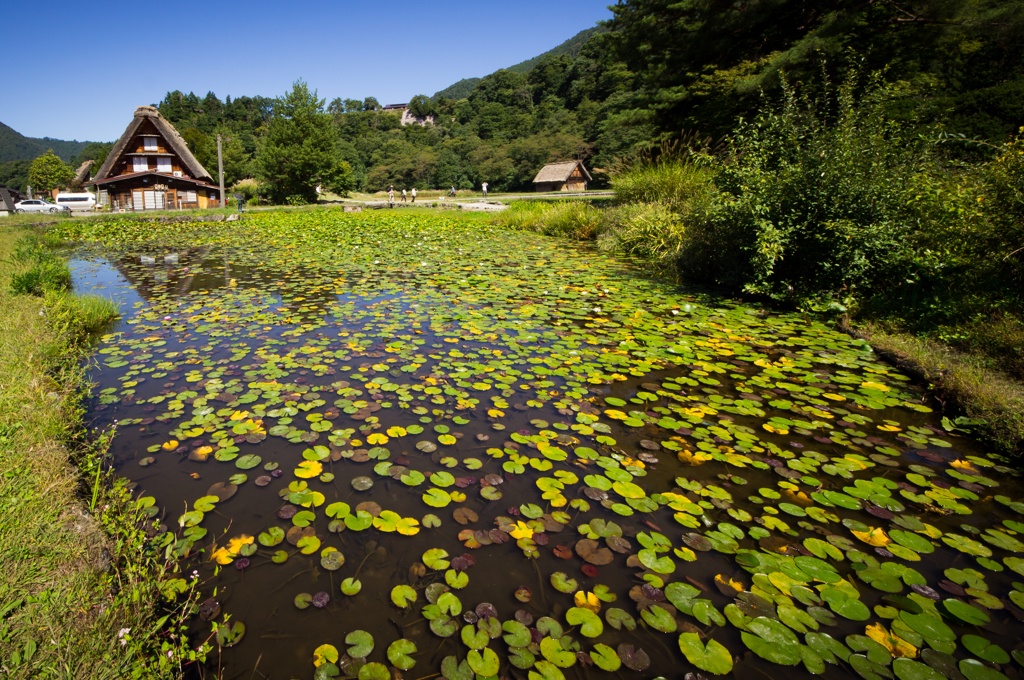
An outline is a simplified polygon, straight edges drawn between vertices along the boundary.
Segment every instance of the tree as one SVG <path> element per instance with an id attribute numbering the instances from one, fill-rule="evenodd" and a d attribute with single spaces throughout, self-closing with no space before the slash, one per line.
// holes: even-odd
<path id="1" fill-rule="evenodd" d="M 187 146 L 200 164 L 214 177 L 217 170 L 216 139 L 208 136 L 196 127 L 189 127 L 181 130 L 180 133 Z"/>
<path id="2" fill-rule="evenodd" d="M 438 104 L 424 95 L 416 95 L 410 100 L 409 109 L 412 115 L 418 118 L 430 116 L 437 116 L 440 110 Z"/>
<path id="3" fill-rule="evenodd" d="M 90 160 L 94 160 L 93 172 L 97 171 L 102 166 L 113 147 L 113 143 L 108 143 L 92 142 L 85 147 L 76 155 L 72 159 L 70 165 L 76 168 L 84 162 Z"/>
<path id="4" fill-rule="evenodd" d="M 331 115 L 324 111 L 325 100 L 318 99 L 316 91 L 310 92 L 306 83 L 302 79 L 295 81 L 291 91 L 275 101 L 275 113 L 255 162 L 257 172 L 270 186 L 271 198 L 276 202 L 295 201 L 316 202 L 318 186 L 337 193 L 344 193 L 352 189 L 353 179 L 351 167 L 337 156 Z"/>
<path id="5" fill-rule="evenodd" d="M 249 160 L 244 151 L 243 146 L 239 138 L 228 130 L 222 129 L 222 151 L 224 174 L 224 182 L 226 186 L 231 186 L 249 174 Z"/>
<path id="6" fill-rule="evenodd" d="M 65 186 L 74 179 L 74 170 L 55 155 L 51 148 L 44 154 L 38 157 L 33 161 L 29 171 L 29 181 L 34 190 L 47 191 Z"/>

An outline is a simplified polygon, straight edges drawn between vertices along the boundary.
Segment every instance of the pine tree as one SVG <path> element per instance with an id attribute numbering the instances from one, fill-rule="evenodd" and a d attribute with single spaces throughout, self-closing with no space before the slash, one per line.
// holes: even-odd
<path id="1" fill-rule="evenodd" d="M 337 157 L 335 150 L 335 135 L 330 114 L 325 111 L 325 100 L 317 98 L 317 91 L 310 92 L 306 83 L 300 79 L 295 82 L 291 91 L 275 101 L 274 114 L 256 160 L 256 168 L 259 175 L 271 188 L 271 197 L 276 202 L 316 202 L 316 186 L 338 193 L 344 193 L 352 188 L 352 172 L 349 165 Z"/>

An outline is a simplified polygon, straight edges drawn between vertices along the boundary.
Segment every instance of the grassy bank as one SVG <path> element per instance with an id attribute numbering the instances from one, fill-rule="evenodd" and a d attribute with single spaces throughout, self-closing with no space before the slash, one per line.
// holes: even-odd
<path id="1" fill-rule="evenodd" d="M 11 678 L 80 678 L 175 677 L 187 652 L 182 643 L 180 621 L 187 604 L 176 606 L 162 594 L 185 588 L 148 544 L 145 515 L 123 483 L 115 482 L 99 469 L 104 440 L 87 437 L 82 424 L 82 394 L 88 387 L 80 363 L 90 332 L 110 319 L 112 306 L 102 299 L 76 297 L 65 290 L 70 277 L 65 263 L 54 257 L 45 241 L 26 229 L 6 228 L 0 232 L 0 367 L 0 481 L 0 676 Z"/>

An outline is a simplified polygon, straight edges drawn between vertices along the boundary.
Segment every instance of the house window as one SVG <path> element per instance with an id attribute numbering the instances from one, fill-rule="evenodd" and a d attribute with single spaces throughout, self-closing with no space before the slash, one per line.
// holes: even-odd
<path id="1" fill-rule="evenodd" d="M 133 172 L 148 171 L 148 160 L 146 157 L 138 156 L 133 156 Z"/>
<path id="2" fill-rule="evenodd" d="M 157 143 L 157 139 L 154 137 L 144 137 L 144 151 L 158 151 Z"/>
<path id="3" fill-rule="evenodd" d="M 157 160 L 157 172 L 169 174 L 172 172 L 172 165 L 171 158 L 163 157 L 159 157 Z"/>

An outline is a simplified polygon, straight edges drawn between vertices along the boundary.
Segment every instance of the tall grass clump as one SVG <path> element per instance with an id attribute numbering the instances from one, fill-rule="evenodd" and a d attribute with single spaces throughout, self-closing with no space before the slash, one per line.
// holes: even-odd
<path id="1" fill-rule="evenodd" d="M 624 204 L 660 204 L 673 211 L 681 213 L 694 211 L 698 207 L 707 206 L 713 196 L 713 172 L 694 155 L 679 159 L 664 159 L 657 162 L 646 162 L 632 165 L 613 174 L 611 181 L 617 201 Z"/>
<path id="2" fill-rule="evenodd" d="M 496 217 L 495 223 L 504 227 L 538 232 L 546 235 L 563 237 L 575 240 L 591 240 L 596 238 L 601 225 L 602 211 L 586 203 L 575 201 L 525 201 L 513 203 Z"/>
<path id="3" fill-rule="evenodd" d="M 604 221 L 605 227 L 598 239 L 598 245 L 601 250 L 623 253 L 638 258 L 643 262 L 658 267 L 671 267 L 684 247 L 687 231 L 684 217 L 663 203 L 630 203 L 609 209 Z"/>
<path id="4" fill-rule="evenodd" d="M 49 292 L 69 289 L 71 283 L 71 273 L 66 262 L 56 255 L 55 248 L 58 244 L 50 237 L 34 233 L 23 235 L 16 243 L 10 258 L 13 270 L 11 274 L 11 291 L 15 294 L 27 294 L 37 296 L 42 296 Z"/>
<path id="5" fill-rule="evenodd" d="M 95 294 L 76 295 L 59 292 L 50 292 L 45 298 L 47 314 L 51 316 L 51 324 L 60 326 L 62 331 L 73 342 L 83 342 L 120 316 L 118 309 L 110 299 Z"/>

